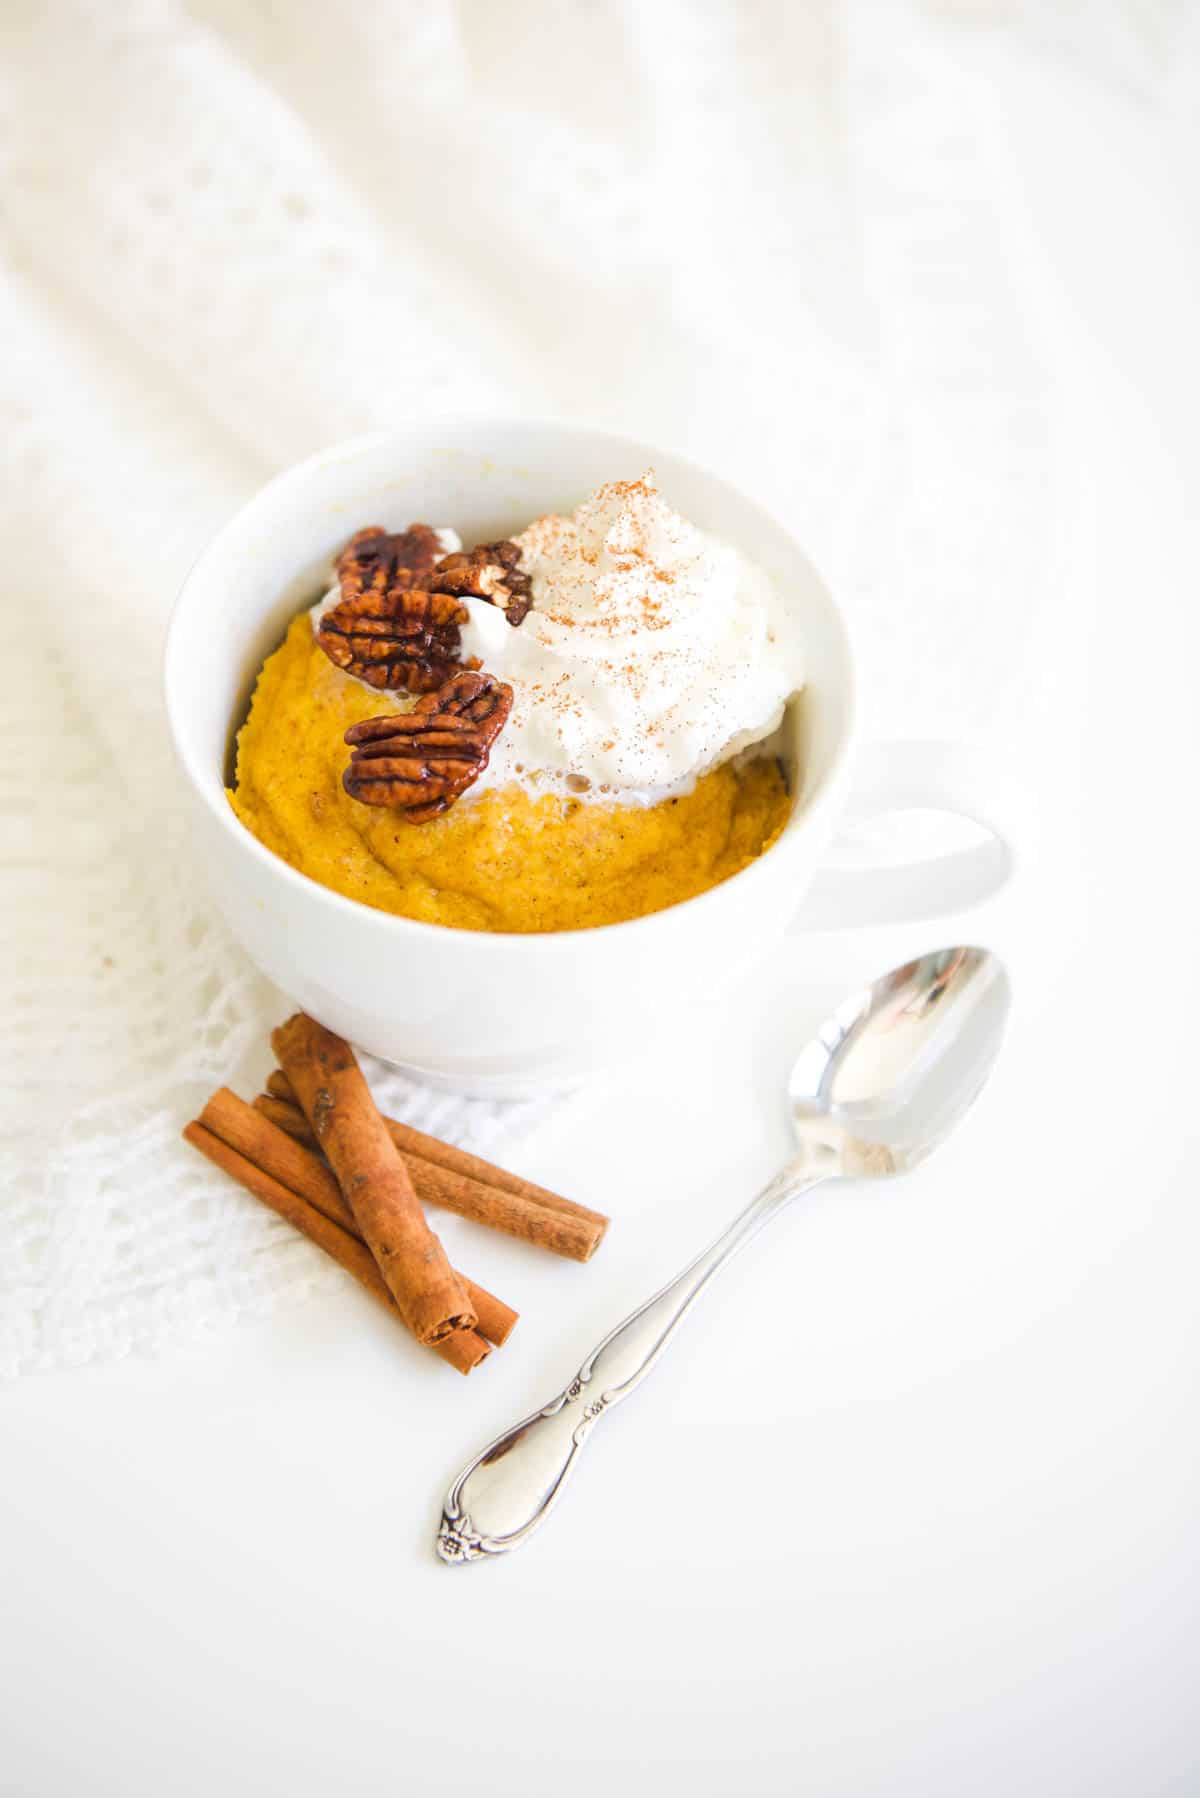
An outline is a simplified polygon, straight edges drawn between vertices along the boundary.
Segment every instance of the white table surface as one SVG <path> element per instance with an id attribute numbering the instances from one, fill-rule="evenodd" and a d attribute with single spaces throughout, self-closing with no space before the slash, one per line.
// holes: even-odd
<path id="1" fill-rule="evenodd" d="M 1200 973 L 1195 887 L 1197 567 L 1188 471 L 1198 386 L 1182 295 L 1164 295 L 1161 332 L 1144 333 L 1144 303 L 1127 276 L 1096 285 L 1089 313 L 1100 350 L 1121 362 L 1089 437 L 1074 629 L 1056 644 L 1063 702 L 1054 738 L 1031 746 L 1044 827 L 1013 897 L 961 927 L 1010 954 L 1019 998 L 1009 1046 L 983 1102 L 946 1151 L 903 1186 L 818 1193 L 762 1237 L 713 1292 L 648 1387 L 604 1427 L 556 1518 L 526 1551 L 498 1563 L 448 1570 L 430 1552 L 442 1490 L 461 1462 L 498 1428 L 555 1390 L 596 1336 L 719 1226 L 783 1152 L 780 1073 L 822 997 L 930 941 L 929 931 L 789 942 L 771 970 L 668 1061 L 630 1068 L 572 1101 L 522 1150 L 523 1169 L 613 1213 L 612 1237 L 590 1269 L 543 1264 L 531 1250 L 447 1227 L 471 1268 L 525 1313 L 513 1343 L 470 1382 L 418 1364 L 417 1353 L 354 1289 L 162 1358 L 28 1380 L 0 1394 L 0 1690 L 4 1694 L 0 1789 L 25 1797 L 414 1791 L 878 1795 L 1184 1794 L 1200 1789 L 1196 1719 L 1197 1019 Z"/>

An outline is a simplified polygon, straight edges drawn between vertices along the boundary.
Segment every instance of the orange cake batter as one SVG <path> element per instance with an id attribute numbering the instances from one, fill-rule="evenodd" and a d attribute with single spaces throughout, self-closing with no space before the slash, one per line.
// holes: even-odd
<path id="1" fill-rule="evenodd" d="M 771 757 L 722 764 L 700 778 L 690 792 L 648 807 L 553 795 L 533 796 L 517 784 L 469 793 L 442 816 L 416 826 L 386 807 L 364 805 L 348 796 L 341 783 L 350 752 L 342 741 L 345 729 L 386 709 L 380 695 L 336 668 L 315 641 L 307 612 L 294 619 L 283 645 L 265 661 L 237 745 L 236 783 L 228 798 L 241 821 L 262 843 L 304 874 L 339 893 L 391 913 L 457 928 L 503 932 L 547 932 L 613 923 L 655 912 L 718 884 L 764 853 L 783 828 L 792 804 L 779 764 Z"/>

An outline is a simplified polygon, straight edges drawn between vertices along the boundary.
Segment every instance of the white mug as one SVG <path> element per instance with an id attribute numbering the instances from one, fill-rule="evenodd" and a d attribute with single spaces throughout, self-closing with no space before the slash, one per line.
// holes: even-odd
<path id="1" fill-rule="evenodd" d="M 854 666 L 845 624 L 828 590 L 787 527 L 723 480 L 651 446 L 581 427 L 475 418 L 413 422 L 324 451 L 274 479 L 227 525 L 197 561 L 177 601 L 166 649 L 166 704 L 176 750 L 194 797 L 198 861 L 233 932 L 260 968 L 314 1017 L 357 1044 L 433 1083 L 465 1091 L 514 1096 L 569 1085 L 659 1032 L 697 990 L 732 977 L 797 915 L 840 818 L 917 807 L 956 811 L 988 827 L 991 840 L 937 861 L 937 900 L 931 900 L 930 866 L 823 873 L 804 916 L 816 924 L 883 923 L 961 909 L 1000 887 L 1013 859 L 997 813 L 994 776 L 979 753 L 940 744 L 896 744 L 867 751 L 852 792 L 856 734 Z M 399 529 L 416 520 L 454 527 L 466 543 L 504 538 L 541 513 L 569 511 L 606 480 L 635 476 L 653 466 L 666 500 L 693 523 L 741 548 L 764 568 L 800 615 L 808 683 L 787 718 L 794 807 L 781 836 L 767 852 L 727 882 L 656 914 L 598 928 L 537 935 L 472 932 L 408 920 L 336 894 L 298 872 L 258 842 L 234 815 L 226 795 L 236 737 L 262 660 L 280 643 L 290 616 L 316 596 L 333 555 L 366 523 Z"/>

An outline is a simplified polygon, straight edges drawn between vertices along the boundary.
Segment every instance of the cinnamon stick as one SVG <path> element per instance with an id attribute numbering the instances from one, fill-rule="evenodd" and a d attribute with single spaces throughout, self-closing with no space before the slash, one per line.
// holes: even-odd
<path id="1" fill-rule="evenodd" d="M 436 1235 L 429 1228 L 404 1163 L 383 1122 L 349 1045 L 305 1014 L 297 1013 L 272 1033 L 272 1045 L 329 1162 L 365 1240 L 403 1317 L 420 1341 L 433 1345 L 456 1331 L 473 1328 L 477 1316 Z"/>
<path id="2" fill-rule="evenodd" d="M 317 1149 L 316 1138 L 302 1110 L 294 1103 L 276 1098 L 268 1093 L 263 1093 L 256 1096 L 252 1103 L 255 1109 L 295 1140 L 310 1149 Z"/>
<path id="3" fill-rule="evenodd" d="M 331 1171 L 316 1153 L 287 1135 L 266 1116 L 225 1087 L 214 1093 L 200 1113 L 199 1124 L 360 1243 L 363 1234 Z M 518 1320 L 518 1314 L 504 1302 L 459 1272 L 458 1276 L 475 1311 L 478 1331 L 496 1346 L 502 1346 Z"/>
<path id="4" fill-rule="evenodd" d="M 582 1263 L 589 1260 L 605 1234 L 609 1218 L 387 1116 L 383 1118 L 389 1134 L 404 1158 L 420 1199 Z M 267 1092 L 254 1104 L 289 1134 L 315 1142 L 287 1075 L 278 1069 L 267 1078 Z M 279 1108 L 291 1104 L 291 1116 Z"/>
<path id="5" fill-rule="evenodd" d="M 183 1137 L 216 1165 L 232 1175 L 242 1186 L 322 1248 L 363 1286 L 374 1298 L 399 1316 L 397 1307 L 367 1246 L 290 1189 L 201 1123 L 195 1120 L 184 1128 Z M 477 1330 L 462 1331 L 433 1345 L 434 1352 L 465 1375 L 491 1352 L 488 1344 Z"/>
<path id="6" fill-rule="evenodd" d="M 478 1328 L 457 1331 L 430 1346 L 435 1354 L 465 1376 L 490 1355 L 492 1351 L 491 1344 Z M 400 1316 L 389 1292 L 389 1305 Z"/>

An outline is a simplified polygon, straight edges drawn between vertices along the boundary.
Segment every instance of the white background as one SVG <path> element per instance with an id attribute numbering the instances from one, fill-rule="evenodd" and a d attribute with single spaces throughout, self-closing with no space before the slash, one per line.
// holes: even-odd
<path id="1" fill-rule="evenodd" d="M 996 1078 L 958 1138 L 909 1182 L 814 1195 L 759 1241 L 713 1291 L 646 1389 L 598 1432 L 561 1511 L 529 1548 L 500 1563 L 446 1570 L 430 1553 L 442 1489 L 485 1438 L 555 1390 L 600 1333 L 719 1227 L 786 1150 L 780 1091 L 789 1056 L 829 997 L 954 927 L 789 940 L 746 991 L 711 1006 L 709 1028 L 651 1066 L 637 1060 L 551 1113 L 512 1152 L 524 1171 L 614 1214 L 612 1236 L 591 1268 L 544 1266 L 532 1252 L 446 1227 L 476 1272 L 524 1312 L 514 1342 L 467 1383 L 429 1369 L 366 1300 L 336 1283 L 267 1317 L 111 1364 L 28 1378 L 0 1391 L 2 1789 L 33 1795 L 457 1790 L 892 1795 L 1189 1794 L 1200 1787 L 1196 1720 L 1197 1016 L 1200 980 L 1195 869 L 1197 758 L 1196 261 L 1186 119 L 1168 159 L 1154 133 L 1123 131 L 1034 59 L 1006 92 L 1019 117 L 996 181 L 1024 259 L 1020 278 L 1061 395 L 1058 600 L 1037 649 L 1051 702 L 1035 728 L 1011 712 L 1012 758 L 1038 801 L 1020 884 L 958 929 L 1000 947 L 1013 964 L 1018 1009 Z"/>

